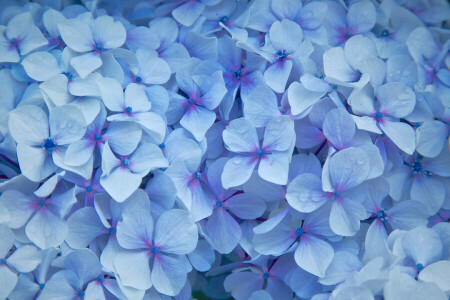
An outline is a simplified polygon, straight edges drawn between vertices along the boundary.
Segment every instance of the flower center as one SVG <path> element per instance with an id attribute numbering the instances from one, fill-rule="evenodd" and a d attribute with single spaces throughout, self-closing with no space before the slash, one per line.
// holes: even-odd
<path id="1" fill-rule="evenodd" d="M 45 201 L 42 199 L 41 199 L 36 202 L 38 202 L 38 206 L 40 207 L 44 207 L 45 205 Z"/>
<path id="2" fill-rule="evenodd" d="M 229 17 L 228 16 L 224 16 L 220 18 L 219 21 L 220 22 L 225 24 L 226 23 L 229 21 Z"/>
<path id="3" fill-rule="evenodd" d="M 126 113 L 131 114 L 132 110 L 132 108 L 130 107 L 126 107 L 125 109 Z"/>
<path id="4" fill-rule="evenodd" d="M 419 262 L 416 266 L 416 267 L 419 272 L 424 268 L 422 264 L 420 263 Z"/>
<path id="5" fill-rule="evenodd" d="M 299 228 L 296 229 L 296 233 L 297 237 L 299 237 L 303 235 L 304 233 L 303 229 L 299 227 Z"/>
<path id="6" fill-rule="evenodd" d="M 386 37 L 389 36 L 389 31 L 386 29 L 385 29 L 381 31 L 381 35 L 382 37 Z"/>
<path id="7" fill-rule="evenodd" d="M 151 251 L 153 254 L 157 254 L 159 251 L 157 247 L 153 247 L 151 250 Z"/>
<path id="8" fill-rule="evenodd" d="M 93 186 L 89 185 L 87 186 L 86 186 L 85 190 L 86 188 L 86 192 L 92 192 L 92 187 Z"/>
<path id="9" fill-rule="evenodd" d="M 100 52 L 104 51 L 104 49 L 103 45 L 99 44 L 96 44 L 96 49 L 99 53 Z"/>
<path id="10" fill-rule="evenodd" d="M 140 76 L 137 76 L 135 79 L 136 82 L 139 83 L 143 80 L 142 79 Z"/>
<path id="11" fill-rule="evenodd" d="M 165 147 L 165 144 L 163 143 L 162 143 L 158 146 L 162 149 L 166 148 Z"/>
<path id="12" fill-rule="evenodd" d="M 77 295 L 80 297 L 84 297 L 85 293 L 84 291 L 80 290 L 77 292 Z"/>
<path id="13" fill-rule="evenodd" d="M 187 100 L 189 104 L 193 104 L 194 103 L 194 99 L 190 98 Z"/>
<path id="14" fill-rule="evenodd" d="M 97 134 L 96 133 L 94 137 L 96 141 L 100 141 L 102 138 L 102 134 L 98 133 Z"/>
<path id="15" fill-rule="evenodd" d="M 130 161 L 128 160 L 130 159 L 124 158 L 122 161 L 122 165 L 125 166 L 129 166 Z"/>
<path id="16" fill-rule="evenodd" d="M 44 289 L 45 285 L 44 283 L 40 284 L 39 285 L 39 289 L 42 290 Z"/>
<path id="17" fill-rule="evenodd" d="M 278 58 L 276 59 L 281 61 L 287 58 L 287 54 L 285 50 L 278 50 L 276 53 L 277 57 Z"/>
<path id="18" fill-rule="evenodd" d="M 46 138 L 40 146 L 46 150 L 48 154 L 51 154 L 53 149 L 54 150 L 57 146 L 57 143 L 51 138 Z"/>
<path id="19" fill-rule="evenodd" d="M 111 235 L 116 234 L 116 228 L 112 227 L 111 227 L 108 229 L 108 233 Z"/>
<path id="20" fill-rule="evenodd" d="M 241 79 L 242 70 L 240 69 L 236 69 L 238 70 L 233 71 L 232 76 L 233 74 L 233 77 L 239 80 Z"/>
<path id="21" fill-rule="evenodd" d="M 263 274 L 263 279 L 267 280 L 270 276 L 270 274 L 266 273 Z"/>
<path id="22" fill-rule="evenodd" d="M 105 276 L 102 275 L 98 276 L 97 280 L 100 282 L 103 282 L 104 278 L 104 277 Z"/>
<path id="23" fill-rule="evenodd" d="M 67 72 L 62 72 L 62 74 L 66 76 L 68 80 L 72 80 L 73 79 L 73 75 L 71 73 Z"/>
<path id="24" fill-rule="evenodd" d="M 375 116 L 378 120 L 382 118 L 383 118 L 383 113 L 382 113 L 378 111 L 375 113 Z"/>
<path id="25" fill-rule="evenodd" d="M 264 154 L 264 150 L 260 148 L 260 149 L 257 150 L 256 153 L 259 158 L 261 158 Z"/>
<path id="26" fill-rule="evenodd" d="M 220 201 L 216 201 L 216 206 L 218 207 L 222 207 L 223 203 Z"/>
<path id="27" fill-rule="evenodd" d="M 0 265 L 5 265 L 6 264 L 6 260 L 4 259 L 0 259 Z"/>
<path id="28" fill-rule="evenodd" d="M 195 178 L 199 180 L 200 178 L 201 180 L 201 173 L 199 172 L 195 172 L 194 174 Z"/>
<path id="29" fill-rule="evenodd" d="M 381 211 L 377 213 L 377 218 L 381 220 L 382 222 L 386 222 L 387 220 L 387 215 L 385 210 L 383 208 Z"/>

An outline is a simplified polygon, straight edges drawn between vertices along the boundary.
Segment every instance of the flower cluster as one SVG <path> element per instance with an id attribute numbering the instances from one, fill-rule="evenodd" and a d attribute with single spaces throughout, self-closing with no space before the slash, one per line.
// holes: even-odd
<path id="1" fill-rule="evenodd" d="M 0 3 L 0 299 L 18 300 L 87 299 L 200 299 L 275 300 L 303 299 L 324 300 L 418 299 L 445 300 L 450 296 L 450 70 L 450 6 L 446 0 L 134 0 L 41 0 L 31 2 L 12 0 Z"/>

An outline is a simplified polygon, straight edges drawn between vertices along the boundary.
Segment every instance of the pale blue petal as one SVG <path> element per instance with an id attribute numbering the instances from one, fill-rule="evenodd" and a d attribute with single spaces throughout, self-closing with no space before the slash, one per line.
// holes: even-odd
<path id="1" fill-rule="evenodd" d="M 90 29 L 88 25 L 83 21 L 79 19 L 70 19 L 62 23 L 58 24 L 58 28 L 62 38 L 66 45 L 67 45 L 72 49 L 78 52 L 86 52 L 94 49 L 95 45 L 93 37 Z"/>
<path id="2" fill-rule="evenodd" d="M 115 20 L 110 16 L 100 16 L 95 19 L 92 25 L 92 31 L 93 37 L 96 43 L 102 45 L 106 49 L 118 48 L 122 46 L 125 42 L 126 38 L 126 32 L 124 27 L 121 22 Z"/>
<path id="3" fill-rule="evenodd" d="M 416 146 L 415 133 L 413 128 L 409 125 L 405 123 L 399 122 L 393 122 L 385 120 L 383 123 L 380 123 L 380 127 L 398 148 L 408 154 L 412 155 L 414 151 Z"/>
<path id="4" fill-rule="evenodd" d="M 31 198 L 18 191 L 12 190 L 8 190 L 4 191 L 0 197 L 0 202 L 4 205 L 11 216 L 10 220 L 5 224 L 12 229 L 16 229 L 22 227 L 27 221 L 36 209 L 33 206 L 35 201 Z"/>
<path id="5" fill-rule="evenodd" d="M 376 91 L 376 96 L 380 104 L 379 110 L 384 114 L 397 118 L 401 118 L 406 116 L 410 114 L 413 110 L 415 106 L 416 102 L 416 98 L 414 93 L 411 88 L 402 83 L 398 82 L 389 82 L 379 87 Z"/>
<path id="6" fill-rule="evenodd" d="M 59 145 L 69 144 L 82 138 L 86 131 L 87 126 L 83 115 L 80 110 L 72 106 L 60 106 L 53 108 L 50 112 L 49 120 L 50 128 L 50 133 L 55 142 Z"/>
<path id="7" fill-rule="evenodd" d="M 82 249 L 71 252 L 64 259 L 64 265 L 65 269 L 73 271 L 76 275 L 79 281 L 81 286 L 83 286 L 89 282 L 97 278 L 101 273 L 102 269 L 98 259 L 96 255 L 89 249 Z"/>
<path id="8" fill-rule="evenodd" d="M 251 157 L 237 156 L 228 160 L 224 167 L 224 171 L 221 177 L 223 187 L 226 189 L 237 186 L 243 184 L 248 181 L 254 170 L 258 161 Z"/>
<path id="9" fill-rule="evenodd" d="M 349 113 L 341 109 L 335 109 L 328 113 L 323 125 L 323 129 L 324 133 L 327 138 L 337 150 L 341 150 L 346 148 L 350 145 L 355 134 L 356 128 L 355 123 L 351 117 Z"/>
<path id="10" fill-rule="evenodd" d="M 229 213 L 223 208 L 220 207 L 215 209 L 213 213 L 209 218 L 205 225 L 205 232 L 211 240 L 215 250 L 222 254 L 227 254 L 231 252 L 238 244 L 241 238 L 241 229 L 239 225 Z"/>
<path id="11" fill-rule="evenodd" d="M 198 229 L 188 212 L 180 209 L 173 209 L 167 211 L 159 217 L 155 227 L 155 245 L 163 251 L 175 254 L 186 254 L 193 251 L 197 245 L 198 235 Z"/>
<path id="12" fill-rule="evenodd" d="M 186 281 L 186 272 L 183 266 L 184 262 L 182 257 L 172 257 L 164 255 L 156 255 L 154 261 L 151 276 L 152 281 L 155 288 L 159 292 L 170 296 L 174 296 L 179 294 L 181 290 L 184 286 Z"/>
<path id="13" fill-rule="evenodd" d="M 191 26 L 197 19 L 203 11 L 205 7 L 206 6 L 202 3 L 198 1 L 194 1 L 190 2 L 187 2 L 176 8 L 172 11 L 172 14 L 175 19 L 176 20 L 180 23 L 185 26 Z"/>
<path id="14" fill-rule="evenodd" d="M 71 66 L 75 69 L 82 79 L 86 78 L 88 75 L 102 66 L 102 60 L 99 54 L 100 53 L 93 52 L 89 52 L 89 53 L 78 55 L 80 56 L 73 57 L 70 61 Z"/>
<path id="15" fill-rule="evenodd" d="M 68 220 L 68 225 L 69 231 L 67 236 L 66 241 L 71 247 L 75 249 L 79 249 L 84 248 L 89 245 L 91 241 L 102 234 L 104 234 L 106 229 L 99 218 L 97 213 L 94 208 L 90 207 L 86 207 L 78 210 L 71 215 Z"/>
<path id="16" fill-rule="evenodd" d="M 222 205 L 236 216 L 242 219 L 255 219 L 261 216 L 264 212 L 266 208 L 266 204 L 261 198 L 256 195 L 249 193 L 241 193 L 243 194 L 238 194 L 226 200 Z"/>
<path id="17" fill-rule="evenodd" d="M 299 211 L 307 213 L 311 212 L 315 210 L 321 206 L 331 198 L 322 189 L 322 185 L 320 177 L 314 174 L 307 173 L 297 176 L 288 186 L 287 191 L 286 198 L 290 206 Z"/>
<path id="18" fill-rule="evenodd" d="M 24 59 L 21 63 L 27 73 L 32 79 L 39 81 L 45 81 L 56 75 L 60 73 L 60 70 L 57 59 L 51 54 L 47 52 L 37 52 L 29 55 Z"/>
<path id="19" fill-rule="evenodd" d="M 42 249 L 47 249 L 51 247 L 57 247 L 63 243 L 68 233 L 68 227 L 66 222 L 51 212 L 47 209 L 39 210 L 30 220 L 25 228 L 26 235 L 35 245 Z"/>
<path id="20" fill-rule="evenodd" d="M 146 251 L 131 251 L 123 252 L 119 251 L 115 257 L 114 262 L 114 266 L 120 279 L 120 283 L 119 286 L 122 285 L 136 289 L 145 290 L 151 287 L 152 285 L 149 262 L 150 257 Z"/>
<path id="21" fill-rule="evenodd" d="M 374 26 L 376 22 L 376 18 L 377 14 L 374 5 L 369 1 L 362 1 L 352 5 L 348 11 L 347 16 L 347 20 L 348 28 L 355 34 L 364 33 L 371 30 Z"/>
<path id="22" fill-rule="evenodd" d="M 325 272 L 329 265 L 333 259 L 334 253 L 333 248 L 326 242 L 315 237 L 311 235 L 305 235 L 300 238 L 299 246 L 295 252 L 295 260 L 300 267 L 314 275 L 321 277 L 325 276 Z"/>
<path id="23" fill-rule="evenodd" d="M 304 112 L 318 102 L 325 94 L 325 92 L 319 91 L 320 92 L 312 91 L 307 89 L 301 84 L 297 82 L 293 82 L 288 89 L 288 98 L 291 109 L 293 115 L 298 115 Z"/>
<path id="24" fill-rule="evenodd" d="M 369 159 L 365 152 L 357 148 L 348 148 L 340 151 L 330 158 L 329 167 L 329 171 L 334 190 L 341 192 L 357 186 L 366 180 L 368 176 L 370 167 L 369 163 Z"/>
<path id="25" fill-rule="evenodd" d="M 264 73 L 264 78 L 268 86 L 278 93 L 283 93 L 285 90 L 286 84 L 290 75 L 293 64 L 291 60 L 287 60 L 281 61 L 275 63 L 268 67 Z"/>
<path id="26" fill-rule="evenodd" d="M 223 132 L 223 138 L 225 145 L 227 149 L 233 152 L 252 152 L 257 150 L 259 145 L 258 137 L 255 129 L 248 120 L 243 118 L 232 120 Z"/>

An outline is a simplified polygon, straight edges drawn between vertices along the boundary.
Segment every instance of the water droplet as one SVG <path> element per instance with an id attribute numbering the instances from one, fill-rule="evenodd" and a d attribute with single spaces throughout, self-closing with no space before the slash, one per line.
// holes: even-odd
<path id="1" fill-rule="evenodd" d="M 237 165 L 241 164 L 242 163 L 242 159 L 240 158 L 234 158 L 233 161 L 234 164 Z"/>

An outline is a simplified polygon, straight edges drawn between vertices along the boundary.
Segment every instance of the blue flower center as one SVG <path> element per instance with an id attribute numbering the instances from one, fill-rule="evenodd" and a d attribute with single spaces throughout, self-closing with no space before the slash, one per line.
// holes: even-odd
<path id="1" fill-rule="evenodd" d="M 382 113 L 378 111 L 379 112 L 376 112 L 375 116 L 378 120 L 379 119 L 383 118 L 383 113 Z"/>
<path id="2" fill-rule="evenodd" d="M 129 166 L 129 162 L 130 164 L 129 159 L 125 158 L 124 158 L 122 161 L 122 165 L 125 166 Z"/>
<path id="3" fill-rule="evenodd" d="M 241 79 L 241 75 L 242 73 L 241 69 L 236 69 L 238 70 L 233 71 L 232 76 L 233 74 L 233 77 L 240 80 Z"/>
<path id="4" fill-rule="evenodd" d="M 36 202 L 38 202 L 38 206 L 41 207 L 45 206 L 45 201 L 41 199 Z"/>
<path id="5" fill-rule="evenodd" d="M 15 45 L 17 45 L 19 42 L 17 38 L 12 38 L 8 41 L 10 41 L 10 44 Z"/>
<path id="6" fill-rule="evenodd" d="M 194 175 L 196 179 L 201 179 L 201 173 L 199 172 L 195 172 Z"/>
<path id="7" fill-rule="evenodd" d="M 225 24 L 226 23 L 229 21 L 229 17 L 228 16 L 224 16 L 220 18 L 219 21 Z"/>
<path id="8" fill-rule="evenodd" d="M 433 70 L 433 74 L 437 74 L 439 71 L 439 69 L 433 68 L 432 72 Z"/>
<path id="9" fill-rule="evenodd" d="M 381 31 L 381 36 L 383 37 L 385 37 L 389 36 L 389 31 L 385 29 Z"/>
<path id="10" fill-rule="evenodd" d="M 153 247 L 151 250 L 151 251 L 153 254 L 157 254 L 159 251 L 157 247 Z"/>
<path id="11" fill-rule="evenodd" d="M 415 175 L 425 173 L 425 170 L 424 170 L 420 161 L 416 161 L 416 162 L 410 164 L 410 168 L 411 168 L 413 174 Z"/>
<path id="12" fill-rule="evenodd" d="M 187 100 L 189 104 L 193 104 L 194 103 L 194 99 L 190 98 Z"/>
<path id="13" fill-rule="evenodd" d="M 277 60 L 283 60 L 287 58 L 287 54 L 285 50 L 278 50 L 276 53 L 277 56 Z"/>
<path id="14" fill-rule="evenodd" d="M 264 150 L 260 148 L 260 149 L 257 150 L 256 153 L 259 158 L 261 158 L 264 154 Z"/>
<path id="15" fill-rule="evenodd" d="M 92 192 L 92 187 L 93 186 L 89 185 L 87 186 L 86 186 L 85 190 L 86 188 L 86 192 Z"/>
<path id="16" fill-rule="evenodd" d="M 130 107 L 126 107 L 125 109 L 126 113 L 130 114 L 132 112 L 132 108 Z"/>
<path id="17" fill-rule="evenodd" d="M 68 80 L 72 80 L 73 79 L 73 75 L 71 73 L 67 72 L 62 72 L 62 74 L 66 76 Z"/>
<path id="18" fill-rule="evenodd" d="M 42 290 L 45 288 L 45 284 L 44 283 L 40 283 L 42 284 L 39 284 L 39 289 Z"/>
<path id="19" fill-rule="evenodd" d="M 100 52 L 103 51 L 104 51 L 104 49 L 103 45 L 99 44 L 96 45 L 96 50 Z"/>
<path id="20" fill-rule="evenodd" d="M 419 262 L 416 266 L 416 267 L 419 272 L 424 268 L 422 264 L 420 263 Z"/>
<path id="21" fill-rule="evenodd" d="M 116 228 L 112 227 L 111 227 L 108 229 L 108 233 L 111 235 L 116 234 Z"/>
<path id="22" fill-rule="evenodd" d="M 51 138 L 46 138 L 40 146 L 46 150 L 48 154 L 51 154 L 53 149 L 54 150 L 57 146 L 57 143 Z"/>
<path id="23" fill-rule="evenodd" d="M 263 279 L 267 280 L 270 276 L 270 274 L 266 273 L 263 274 Z"/>
<path id="24" fill-rule="evenodd" d="M 96 141 L 100 141 L 102 138 L 102 134 L 98 133 L 97 134 L 96 133 L 94 137 Z"/>
<path id="25" fill-rule="evenodd" d="M 386 222 L 387 220 L 387 215 L 385 210 L 383 208 L 381 211 L 377 213 L 377 218 L 381 220 L 382 222 Z"/>
<path id="26" fill-rule="evenodd" d="M 103 282 L 104 278 L 104 277 L 105 276 L 102 275 L 98 276 L 97 280 L 100 282 Z"/>
<path id="27" fill-rule="evenodd" d="M 299 227 L 299 228 L 296 229 L 296 233 L 297 237 L 299 237 L 303 235 L 304 233 L 303 229 Z"/>
<path id="28" fill-rule="evenodd" d="M 352 35 L 350 32 L 346 32 L 345 34 L 345 38 L 349 38 L 353 36 Z"/>
<path id="29" fill-rule="evenodd" d="M 84 297 L 85 293 L 84 291 L 80 290 L 77 292 L 77 295 L 80 297 Z"/>
<path id="30" fill-rule="evenodd" d="M 335 198 L 339 198 L 340 196 L 340 192 L 338 191 L 334 191 L 333 195 Z"/>
<path id="31" fill-rule="evenodd" d="M 0 265 L 5 265 L 6 264 L 6 260 L 4 259 L 0 259 Z"/>
<path id="32" fill-rule="evenodd" d="M 140 76 L 137 76 L 135 79 L 136 82 L 139 83 L 143 80 L 142 79 Z"/>
<path id="33" fill-rule="evenodd" d="M 222 204 L 224 204 L 220 201 L 216 201 L 216 206 L 218 207 L 222 207 Z"/>
<path id="34" fill-rule="evenodd" d="M 165 144 L 163 143 L 162 143 L 158 146 L 162 149 L 166 148 L 165 147 Z"/>

